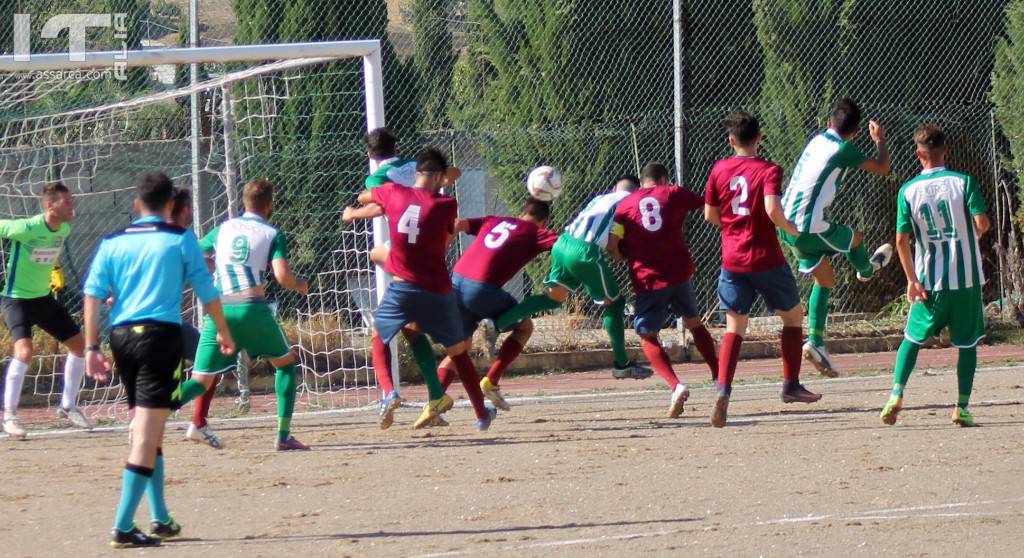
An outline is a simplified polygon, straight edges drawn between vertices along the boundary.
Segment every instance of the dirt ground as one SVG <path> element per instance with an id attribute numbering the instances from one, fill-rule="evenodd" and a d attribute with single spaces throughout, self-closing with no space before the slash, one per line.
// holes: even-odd
<path id="1" fill-rule="evenodd" d="M 625 385 L 619 390 L 523 398 L 486 433 L 476 433 L 469 409 L 460 405 L 448 414 L 452 426 L 430 431 L 411 430 L 418 408 L 402 408 L 391 431 L 378 430 L 372 413 L 364 410 L 307 416 L 294 422 L 295 435 L 314 446 L 313 452 L 280 454 L 269 451 L 274 426 L 268 420 L 221 422 L 217 427 L 230 447 L 220 452 L 180 440 L 181 432 L 172 432 L 166 445 L 169 504 L 185 531 L 182 538 L 146 552 L 118 551 L 119 555 L 176 556 L 634 556 L 824 556 L 1013 556 L 1024 546 L 1024 378 L 1019 367 L 991 367 L 978 373 L 972 410 L 983 427 L 963 430 L 950 424 L 951 403 L 956 399 L 954 374 L 922 371 L 912 377 L 899 425 L 884 427 L 876 416 L 889 391 L 889 376 L 859 377 L 808 383 L 826 395 L 818 405 L 781 405 L 776 383 L 737 386 L 727 429 L 711 429 L 707 422 L 713 393 L 697 389 L 681 419 L 667 420 L 668 391 Z M 87 434 L 41 434 L 26 442 L 0 440 L 0 554 L 5 556 L 112 555 L 106 541 L 118 495 L 126 440 L 124 430 Z M 137 520 L 147 522 L 149 510 L 144 502 Z"/>

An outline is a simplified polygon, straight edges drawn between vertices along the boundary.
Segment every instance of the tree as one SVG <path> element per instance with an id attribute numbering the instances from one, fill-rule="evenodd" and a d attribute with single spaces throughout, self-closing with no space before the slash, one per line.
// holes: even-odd
<path id="1" fill-rule="evenodd" d="M 453 7 L 452 0 L 415 0 L 412 9 L 413 41 L 414 47 L 413 63 L 418 81 L 418 104 L 422 114 L 419 130 L 435 130 L 449 128 L 448 107 L 450 101 L 453 70 L 455 58 L 452 41 L 452 35 L 448 27 L 448 21 Z"/>

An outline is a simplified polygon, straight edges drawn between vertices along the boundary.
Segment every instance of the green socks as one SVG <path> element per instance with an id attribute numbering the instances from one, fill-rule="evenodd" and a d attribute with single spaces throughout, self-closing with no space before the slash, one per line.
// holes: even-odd
<path id="1" fill-rule="evenodd" d="M 560 307 L 561 303 L 552 299 L 546 294 L 536 294 L 528 297 L 518 304 L 505 312 L 495 321 L 495 325 L 498 331 L 506 331 L 520 322 L 542 312 L 555 309 Z"/>
<path id="2" fill-rule="evenodd" d="M 863 242 L 861 244 L 851 249 L 846 255 L 848 260 L 863 277 L 870 277 L 874 272 L 874 268 L 871 264 L 870 260 L 870 256 L 867 251 Z"/>
<path id="3" fill-rule="evenodd" d="M 831 289 L 815 284 L 812 288 L 808 303 L 808 315 L 809 327 L 808 340 L 816 347 L 823 347 L 829 308 L 829 300 Z"/>
<path id="4" fill-rule="evenodd" d="M 183 406 L 192 400 L 204 394 L 206 390 L 205 386 L 199 382 L 193 379 L 189 379 L 180 385 L 180 405 Z"/>
<path id="5" fill-rule="evenodd" d="M 629 358 L 625 348 L 624 319 L 625 300 L 621 297 L 611 304 L 604 307 L 604 313 L 603 324 L 604 328 L 607 333 L 611 343 L 615 365 L 619 367 L 625 366 L 629 362 Z"/>
<path id="6" fill-rule="evenodd" d="M 420 335 L 409 343 L 411 350 L 427 386 L 430 400 L 435 400 L 443 396 L 446 391 L 439 380 L 437 373 L 437 360 L 430 342 L 426 335 Z"/>
<path id="7" fill-rule="evenodd" d="M 296 394 L 296 367 L 293 363 L 276 369 L 275 380 L 275 392 L 277 396 L 278 410 L 278 438 L 281 442 L 287 440 L 290 434 L 290 424 L 294 409 Z"/>
<path id="8" fill-rule="evenodd" d="M 157 448 L 157 456 L 152 476 L 150 477 L 146 487 L 145 493 L 151 509 L 151 516 L 153 520 L 166 525 L 170 520 L 169 512 L 166 505 L 164 494 L 164 460 L 162 448 Z"/>
<path id="9" fill-rule="evenodd" d="M 969 348 L 961 348 L 959 351 L 959 357 L 957 365 L 958 397 L 958 407 L 965 410 L 968 405 L 972 391 L 975 372 L 977 364 L 977 351 L 975 347 Z"/>
<path id="10" fill-rule="evenodd" d="M 917 357 L 921 347 L 913 343 L 908 340 L 904 339 L 898 349 L 896 363 L 894 373 L 894 382 L 892 395 L 902 397 L 904 389 L 916 364 Z"/>

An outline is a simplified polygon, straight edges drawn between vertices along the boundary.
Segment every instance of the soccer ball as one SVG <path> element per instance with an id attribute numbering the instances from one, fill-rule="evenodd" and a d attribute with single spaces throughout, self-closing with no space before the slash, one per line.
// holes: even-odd
<path id="1" fill-rule="evenodd" d="M 527 190 L 530 196 L 541 201 L 549 202 L 554 200 L 561 194 L 563 185 L 561 176 L 558 170 L 550 166 L 539 166 L 531 171 L 526 182 Z"/>

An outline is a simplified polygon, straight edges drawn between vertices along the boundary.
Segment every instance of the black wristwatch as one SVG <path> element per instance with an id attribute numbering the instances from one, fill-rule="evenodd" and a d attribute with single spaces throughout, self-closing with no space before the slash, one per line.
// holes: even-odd
<path id="1" fill-rule="evenodd" d="M 86 348 L 87 351 L 94 352 L 99 352 L 100 350 L 100 346 L 98 345 L 91 345 Z"/>

